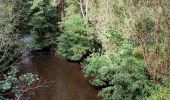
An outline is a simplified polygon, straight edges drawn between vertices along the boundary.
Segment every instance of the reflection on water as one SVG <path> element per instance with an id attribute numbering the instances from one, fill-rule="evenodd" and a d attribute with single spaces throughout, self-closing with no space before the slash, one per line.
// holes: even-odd
<path id="1" fill-rule="evenodd" d="M 43 78 L 43 81 L 51 81 L 55 80 L 55 82 L 50 84 L 51 85 L 47 88 L 40 88 L 35 94 L 32 98 L 31 100 L 101 100 L 101 98 L 98 98 L 97 95 L 98 91 L 96 88 L 89 84 L 88 80 L 84 78 L 83 74 L 82 73 L 80 65 L 76 63 L 72 63 L 65 60 L 59 56 L 54 56 L 54 54 L 46 53 L 38 53 L 28 60 L 29 59 L 25 58 L 22 60 L 27 63 L 22 64 L 23 67 L 21 68 L 28 70 L 38 73 L 39 77 Z M 31 64 L 28 63 L 30 62 Z"/>

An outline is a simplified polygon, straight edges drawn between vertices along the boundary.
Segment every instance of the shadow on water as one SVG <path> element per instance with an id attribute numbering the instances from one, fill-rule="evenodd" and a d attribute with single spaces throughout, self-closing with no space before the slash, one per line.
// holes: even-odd
<path id="1" fill-rule="evenodd" d="M 69 62 L 65 60 L 61 57 L 57 55 L 56 56 L 52 53 L 51 53 L 39 52 L 41 53 L 37 53 L 32 57 L 24 57 L 20 66 L 22 66 L 21 70 L 23 71 L 24 70 L 30 72 L 38 73 L 39 77 L 43 78 L 43 81 L 52 81 L 54 80 L 56 82 L 50 83 L 49 87 L 45 88 L 41 88 L 37 90 L 31 100 L 103 100 L 97 96 L 98 90 L 89 83 L 87 79 L 83 76 L 83 74 L 81 70 L 80 64 L 76 63 Z"/>

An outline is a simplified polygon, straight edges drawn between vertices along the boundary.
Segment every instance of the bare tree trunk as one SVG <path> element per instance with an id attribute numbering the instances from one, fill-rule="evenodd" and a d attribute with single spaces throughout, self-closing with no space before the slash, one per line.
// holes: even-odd
<path id="1" fill-rule="evenodd" d="M 56 9 L 57 17 L 58 21 L 62 21 L 64 17 L 64 4 L 65 0 L 56 0 Z"/>
<path id="2" fill-rule="evenodd" d="M 86 14 L 85 14 L 83 6 L 83 0 L 77 1 L 79 0 L 76 0 L 80 7 L 81 13 L 83 17 L 84 21 L 84 22 L 86 25 L 87 26 L 88 26 L 88 22 L 86 18 L 88 18 L 86 16 L 88 15 Z"/>
<path id="3" fill-rule="evenodd" d="M 86 21 L 88 21 L 88 12 L 89 0 L 85 0 L 86 6 L 86 11 L 85 9 L 86 13 Z"/>

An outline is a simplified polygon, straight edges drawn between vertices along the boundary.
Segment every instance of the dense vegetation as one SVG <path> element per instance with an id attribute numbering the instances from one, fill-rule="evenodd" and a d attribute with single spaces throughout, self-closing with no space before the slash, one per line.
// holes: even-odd
<path id="1" fill-rule="evenodd" d="M 122 44 L 117 50 L 116 54 L 106 53 L 101 55 L 97 54 L 91 55 L 92 56 L 88 58 L 86 63 L 87 63 L 84 67 L 84 72 L 86 76 L 91 76 L 95 78 L 91 81 L 92 84 L 96 86 L 100 86 L 105 87 L 100 92 L 99 94 L 107 100 L 131 100 L 132 98 L 135 99 L 135 98 L 138 99 L 142 97 L 140 96 L 147 95 L 145 96 L 149 95 L 149 93 L 150 89 L 154 88 L 154 85 L 150 82 L 146 72 L 145 71 L 143 64 L 141 63 L 141 59 L 139 59 L 133 56 L 132 51 L 132 45 L 124 42 Z"/>
<path id="2" fill-rule="evenodd" d="M 95 86 L 101 88 L 99 95 L 103 97 L 104 100 L 141 100 L 139 99 L 148 100 L 169 100 L 170 94 L 170 19 L 170 4 L 169 0 L 104 0 L 106 1 L 98 0 L 71 0 L 61 1 L 59 2 L 64 2 L 64 7 L 56 9 L 59 3 L 53 3 L 58 1 L 46 0 L 0 0 L 0 12 L 1 10 L 0 19 L 0 68 L 6 68 L 22 54 L 25 47 L 22 39 L 26 34 L 34 38 L 28 46 L 32 50 L 42 49 L 46 47 L 55 47 L 57 52 L 67 59 L 73 61 L 83 61 L 83 72 L 86 77 L 90 77 L 90 83 Z M 29 85 L 37 79 L 37 76 L 32 74 L 27 74 L 16 77 L 17 70 L 12 68 L 11 68 L 5 72 L 0 80 L 0 99 L 3 98 L 3 94 L 7 91 L 16 91 L 16 98 L 18 95 L 18 89 L 15 84 L 17 79 L 21 81 L 26 81 Z M 59 12 L 65 16 L 59 16 Z M 57 11 L 58 9 L 63 11 Z"/>
<path id="3" fill-rule="evenodd" d="M 0 70 L 0 99 L 2 100 L 13 99 L 20 100 L 23 94 L 29 90 L 32 86 L 33 82 L 39 80 L 38 76 L 31 73 L 25 73 L 20 75 L 20 71 L 16 65 L 15 64 L 16 62 L 20 60 L 21 57 L 24 52 L 25 48 L 29 48 L 34 50 L 44 48 L 42 47 L 53 45 L 56 34 L 56 26 L 57 28 L 55 8 L 50 4 L 49 0 L 32 0 L 28 1 L 24 0 L 0 0 L 0 12 L 1 10 L 0 17 Z M 21 39 L 26 35 L 30 35 L 33 39 L 33 40 L 30 45 L 25 45 L 24 41 Z M 19 85 L 22 83 L 23 86 Z"/>
<path id="4" fill-rule="evenodd" d="M 95 86 L 101 87 L 99 94 L 105 100 L 137 100 L 141 99 L 154 100 L 168 100 L 170 95 L 169 94 L 170 56 L 169 52 L 170 48 L 169 27 L 170 23 L 168 19 L 170 18 L 169 11 L 170 2 L 167 0 L 144 0 L 146 1 L 138 0 L 108 0 L 104 1 L 98 0 L 67 0 L 65 7 L 65 17 L 61 25 L 62 34 L 59 38 L 58 43 L 59 41 L 58 49 L 59 53 L 68 59 L 73 60 L 81 60 L 87 53 L 87 51 L 90 51 L 90 56 L 84 59 L 83 71 L 86 77 L 90 77 L 93 79 L 89 81 Z M 94 48 L 95 43 L 99 43 L 102 47 L 97 53 Z M 77 36 L 81 33 L 81 38 Z M 87 37 L 92 37 L 88 39 L 84 39 Z M 81 13 L 81 17 L 77 15 Z M 91 40 L 94 42 L 89 42 Z"/>
<path id="5" fill-rule="evenodd" d="M 65 19 L 64 23 L 61 23 L 62 31 L 63 29 L 63 34 L 61 34 L 58 40 L 59 41 L 58 46 L 58 52 L 68 59 L 73 60 L 80 60 L 85 53 L 86 55 L 86 51 L 90 50 L 91 48 L 91 37 L 86 35 L 87 30 L 84 24 L 84 23 L 83 19 L 82 19 L 80 14 L 74 14 L 76 15 L 72 15 Z"/>

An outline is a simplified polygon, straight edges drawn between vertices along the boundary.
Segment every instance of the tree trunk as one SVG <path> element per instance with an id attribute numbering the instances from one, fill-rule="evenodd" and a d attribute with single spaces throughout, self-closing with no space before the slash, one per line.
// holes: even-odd
<path id="1" fill-rule="evenodd" d="M 56 7 L 57 19 L 58 21 L 62 21 L 64 17 L 64 4 L 65 0 L 56 0 Z"/>

